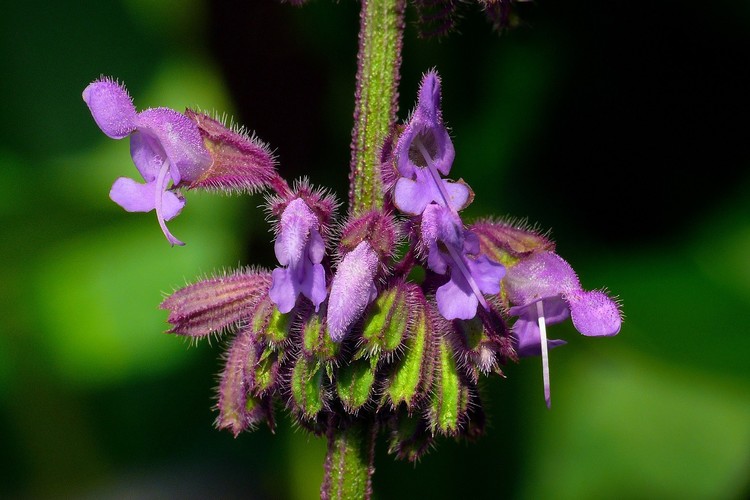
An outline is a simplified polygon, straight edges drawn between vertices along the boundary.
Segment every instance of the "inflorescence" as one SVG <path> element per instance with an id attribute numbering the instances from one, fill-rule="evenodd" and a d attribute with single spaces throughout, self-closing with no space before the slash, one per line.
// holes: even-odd
<path id="1" fill-rule="evenodd" d="M 338 203 L 332 195 L 301 180 L 291 185 L 278 174 L 275 158 L 265 144 L 205 114 L 188 109 L 184 114 L 163 107 L 137 112 L 123 85 L 103 77 L 85 88 L 83 96 L 102 132 L 115 139 L 130 137 L 132 159 L 145 183 L 122 177 L 114 183 L 109 197 L 129 212 L 154 212 L 169 243 L 182 245 L 165 226 L 185 205 L 181 190 L 202 189 L 244 193 L 267 192 L 266 209 L 275 236 L 274 249 L 278 265 L 272 270 L 249 268 L 203 280 L 173 292 L 160 306 L 169 312 L 170 333 L 194 339 L 232 334 L 218 390 L 216 426 L 238 435 L 264 421 L 273 431 L 275 410 L 283 405 L 300 425 L 321 436 L 365 419 L 389 431 L 389 450 L 399 458 L 415 461 L 432 446 L 437 435 L 473 438 L 484 432 L 484 415 L 477 385 L 480 375 L 502 374 L 501 366 L 524 356 L 542 356 L 545 400 L 550 405 L 548 351 L 566 342 L 547 338 L 547 327 L 570 317 L 575 328 L 585 336 L 617 335 L 622 321 L 619 305 L 603 291 L 584 291 L 572 267 L 555 252 L 555 245 L 545 234 L 521 224 L 492 218 L 465 223 L 460 213 L 473 201 L 474 193 L 463 180 L 450 180 L 455 151 L 442 117 L 440 77 L 433 70 L 423 77 L 415 109 L 383 146 L 381 158 L 383 208 L 337 218 Z"/>

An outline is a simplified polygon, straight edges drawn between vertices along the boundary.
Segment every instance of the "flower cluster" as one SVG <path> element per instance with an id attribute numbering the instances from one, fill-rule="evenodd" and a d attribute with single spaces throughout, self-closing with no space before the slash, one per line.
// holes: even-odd
<path id="1" fill-rule="evenodd" d="M 184 114 L 162 108 L 137 113 L 124 87 L 110 79 L 96 80 L 82 94 L 102 132 L 116 139 L 130 136 L 132 158 L 146 184 L 118 178 L 110 197 L 128 211 L 155 211 L 160 225 L 170 244 L 181 244 L 164 225 L 184 207 L 180 188 L 250 192 L 270 190 L 265 203 L 275 236 L 274 249 L 278 265 L 272 270 L 249 268 L 204 280 L 175 291 L 160 306 L 167 310 L 171 333 L 192 338 L 233 333 L 218 389 L 217 426 L 238 434 L 264 421 L 273 429 L 275 408 L 283 404 L 303 427 L 321 435 L 364 419 L 388 430 L 391 453 L 413 462 L 429 449 L 438 435 L 473 438 L 483 433 L 484 419 L 478 385 L 479 376 L 501 373 L 501 366 L 517 357 L 542 355 L 546 401 L 549 405 L 548 350 L 565 342 L 547 339 L 546 327 L 570 317 L 577 331 L 588 336 L 615 335 L 622 321 L 619 306 L 604 292 L 583 290 L 571 266 L 554 252 L 554 244 L 544 235 L 523 225 L 491 219 L 465 223 L 460 214 L 475 198 L 466 182 L 449 180 L 456 153 L 441 113 L 441 82 L 434 70 L 423 77 L 415 109 L 382 150 L 383 207 L 337 219 L 338 204 L 333 196 L 300 180 L 291 186 L 278 175 L 275 162 L 266 145 L 201 113 L 189 110 Z"/>

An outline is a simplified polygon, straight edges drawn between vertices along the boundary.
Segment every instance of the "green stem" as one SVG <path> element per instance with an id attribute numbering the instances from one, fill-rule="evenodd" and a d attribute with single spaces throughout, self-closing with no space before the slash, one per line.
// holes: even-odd
<path id="1" fill-rule="evenodd" d="M 360 19 L 358 66 L 356 81 L 354 124 L 351 147 L 352 152 L 350 178 L 350 208 L 355 215 L 383 205 L 382 181 L 380 174 L 380 151 L 385 139 L 392 131 L 396 118 L 400 72 L 402 40 L 404 25 L 405 0 L 362 0 Z"/>
<path id="2" fill-rule="evenodd" d="M 377 432 L 377 424 L 373 422 L 366 422 L 360 421 L 340 428 L 332 421 L 337 419 L 332 418 L 329 424 L 328 437 L 328 449 L 325 464 L 325 473 L 323 483 L 321 487 L 321 499 L 328 500 L 355 499 L 370 499 L 372 495 L 372 476 L 374 472 L 374 445 Z"/>

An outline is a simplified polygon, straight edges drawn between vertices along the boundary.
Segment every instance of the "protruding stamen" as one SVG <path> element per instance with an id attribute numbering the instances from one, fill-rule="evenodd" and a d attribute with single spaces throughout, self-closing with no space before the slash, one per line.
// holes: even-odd
<path id="1" fill-rule="evenodd" d="M 548 409 L 551 405 L 550 382 L 548 356 L 548 347 L 546 331 L 546 325 L 543 307 L 543 300 L 539 300 L 536 304 L 538 319 L 538 324 L 540 333 L 542 361 L 543 367 L 543 379 L 545 399 Z"/>
<path id="2" fill-rule="evenodd" d="M 444 199 L 445 206 L 449 208 L 455 212 L 455 210 L 450 202 L 450 196 L 447 191 L 439 174 L 434 166 L 431 156 L 422 142 L 417 136 L 413 141 L 423 156 L 427 164 L 426 168 L 430 173 L 433 180 L 437 185 L 442 198 Z"/>
<path id="3" fill-rule="evenodd" d="M 490 309 L 479 287 L 466 266 L 460 253 L 456 251 L 451 244 L 446 243 L 445 246 L 448 250 L 450 256 L 468 283 L 479 302 L 486 310 Z"/>
<path id="4" fill-rule="evenodd" d="M 164 234 L 172 245 L 184 245 L 184 243 L 173 236 L 166 226 L 162 212 L 162 202 L 165 189 L 165 185 L 168 181 L 167 176 L 170 164 L 168 159 L 165 159 L 157 177 L 155 193 L 155 209 L 158 222 Z"/>

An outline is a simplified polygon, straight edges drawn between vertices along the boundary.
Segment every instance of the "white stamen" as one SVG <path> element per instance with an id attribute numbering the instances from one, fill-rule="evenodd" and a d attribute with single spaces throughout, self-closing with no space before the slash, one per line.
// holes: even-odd
<path id="1" fill-rule="evenodd" d="M 167 175 L 170 165 L 168 159 L 165 159 L 157 177 L 155 193 L 155 209 L 158 222 L 163 232 L 171 244 L 183 245 L 185 244 L 173 236 L 166 226 L 162 213 L 162 201 L 167 181 L 168 183 Z"/>
<path id="2" fill-rule="evenodd" d="M 437 185 L 442 198 L 444 199 L 445 206 L 450 208 L 455 212 L 450 201 L 450 197 L 439 174 L 433 164 L 432 158 L 420 139 L 418 137 L 413 140 L 427 163 L 427 168 L 430 173 L 433 180 Z"/>
<path id="3" fill-rule="evenodd" d="M 538 323 L 540 334 L 543 371 L 544 394 L 546 403 L 549 409 L 551 405 L 550 383 L 549 368 L 548 349 L 546 329 L 546 325 L 543 307 L 543 300 L 539 300 L 536 304 L 538 319 Z"/>
<path id="4" fill-rule="evenodd" d="M 447 249 L 451 258 L 468 283 L 479 302 L 486 310 L 490 309 L 478 285 L 465 264 L 462 257 L 450 243 L 444 243 Z"/>

